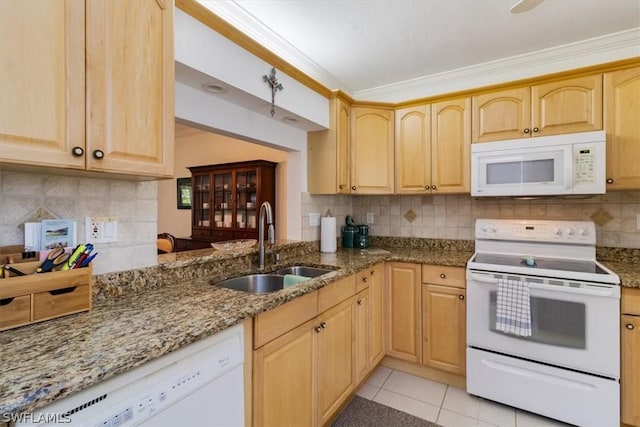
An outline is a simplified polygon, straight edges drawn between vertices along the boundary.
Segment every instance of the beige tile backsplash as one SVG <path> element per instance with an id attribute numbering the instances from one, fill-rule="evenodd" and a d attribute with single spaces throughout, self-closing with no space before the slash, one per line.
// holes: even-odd
<path id="1" fill-rule="evenodd" d="M 156 265 L 157 261 L 156 237 L 157 231 L 157 183 L 153 181 L 142 182 L 122 180 L 63 176 L 5 171 L 0 171 L 0 246 L 24 244 L 24 233 L 22 224 L 41 207 L 58 218 L 74 218 L 78 226 L 77 234 L 79 242 L 84 242 L 85 231 L 84 220 L 86 216 L 97 215 L 113 215 L 118 217 L 118 243 L 97 244 L 95 251 L 100 252 L 94 263 L 94 273 L 98 274 Z"/>
<path id="2" fill-rule="evenodd" d="M 355 218 L 357 223 L 365 223 L 367 211 L 374 214 L 374 222 L 370 230 L 371 235 L 473 240 L 475 218 L 516 219 L 520 218 L 597 221 L 597 246 L 640 248 L 640 231 L 636 229 L 636 214 L 640 214 L 640 191 L 636 191 L 614 192 L 603 195 L 586 198 L 551 198 L 527 200 L 487 198 L 473 198 L 467 195 L 403 196 L 314 196 L 305 194 L 303 198 L 303 240 L 318 240 L 320 227 L 310 227 L 308 212 L 324 212 L 329 208 L 338 218 L 338 228 L 344 223 L 344 216 L 350 212 Z M 417 217 L 410 223 L 404 216 L 411 209 Z M 610 217 L 605 223 L 600 225 L 601 219 Z"/>

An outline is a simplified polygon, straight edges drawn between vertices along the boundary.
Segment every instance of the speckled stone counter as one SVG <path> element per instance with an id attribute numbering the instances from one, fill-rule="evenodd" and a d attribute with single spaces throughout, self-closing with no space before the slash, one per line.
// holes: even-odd
<path id="1" fill-rule="evenodd" d="M 96 276 L 94 286 L 94 306 L 91 312 L 73 315 L 0 333 L 0 414 L 27 412 L 153 360 L 186 345 L 217 333 L 246 319 L 327 285 L 337 279 L 357 272 L 383 261 L 395 261 L 464 267 L 473 253 L 473 242 L 418 239 L 372 238 L 372 243 L 381 246 L 367 251 L 340 249 L 334 254 L 320 254 L 317 243 L 293 243 L 274 247 L 274 252 L 282 254 L 279 268 L 296 263 L 334 268 L 334 272 L 270 294 L 256 295 L 215 287 L 211 283 L 230 277 L 256 272 L 256 250 L 248 249 L 226 253 L 204 250 L 175 254 L 162 258 L 161 265 L 138 270 Z M 622 276 L 624 286 L 634 285 L 640 287 L 640 276 L 632 264 L 627 271 L 608 261 L 607 266 Z M 273 269 L 273 252 L 267 257 Z"/>

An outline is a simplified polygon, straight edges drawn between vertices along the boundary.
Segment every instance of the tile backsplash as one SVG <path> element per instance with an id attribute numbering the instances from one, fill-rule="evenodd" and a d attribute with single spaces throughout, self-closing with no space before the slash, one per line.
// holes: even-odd
<path id="1" fill-rule="evenodd" d="M 543 198 L 530 200 L 490 198 L 473 198 L 468 195 L 403 196 L 317 196 L 305 194 L 303 198 L 303 240 L 319 240 L 319 227 L 310 227 L 308 212 L 326 212 L 328 207 L 338 218 L 338 226 L 344 225 L 344 216 L 350 213 L 355 217 L 357 223 L 366 223 L 366 213 L 373 213 L 374 223 L 370 225 L 370 234 L 376 236 L 392 236 L 446 239 L 473 240 L 475 219 L 480 218 L 507 219 L 535 219 L 588 220 L 596 222 L 597 246 L 640 248 L 640 232 L 637 228 L 637 216 L 640 212 L 640 191 L 615 192 L 586 198 Z"/>
<path id="2" fill-rule="evenodd" d="M 79 243 L 86 241 L 84 222 L 86 216 L 99 215 L 112 215 L 118 217 L 118 242 L 94 245 L 99 254 L 93 264 L 95 274 L 139 268 L 157 264 L 156 236 L 157 232 L 157 183 L 153 181 L 140 182 L 115 179 L 64 176 L 6 171 L 0 171 L 0 246 L 24 244 L 24 232 L 23 223 L 41 212 L 49 213 L 58 218 L 73 218 L 77 223 L 77 238 Z"/>

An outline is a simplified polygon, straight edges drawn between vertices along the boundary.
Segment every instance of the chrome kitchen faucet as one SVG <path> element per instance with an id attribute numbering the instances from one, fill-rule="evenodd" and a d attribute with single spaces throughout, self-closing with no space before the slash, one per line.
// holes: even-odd
<path id="1" fill-rule="evenodd" d="M 264 266 L 265 251 L 264 244 L 264 230 L 265 214 L 268 227 L 268 238 L 271 250 L 275 241 L 275 231 L 273 221 L 273 217 L 272 208 L 269 202 L 265 200 L 260 207 L 258 228 L 259 240 L 258 246 L 259 252 L 259 268 L 263 270 Z"/>

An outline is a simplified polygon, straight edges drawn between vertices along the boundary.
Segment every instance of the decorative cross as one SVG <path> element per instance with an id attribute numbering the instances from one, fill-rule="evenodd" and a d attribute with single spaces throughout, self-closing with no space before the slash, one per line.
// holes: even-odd
<path id="1" fill-rule="evenodd" d="M 282 84 L 278 83 L 276 76 L 276 69 L 272 67 L 270 74 L 263 76 L 263 80 L 270 86 L 272 93 L 271 115 L 273 117 L 275 113 L 275 95 L 277 91 L 283 90 Z"/>

